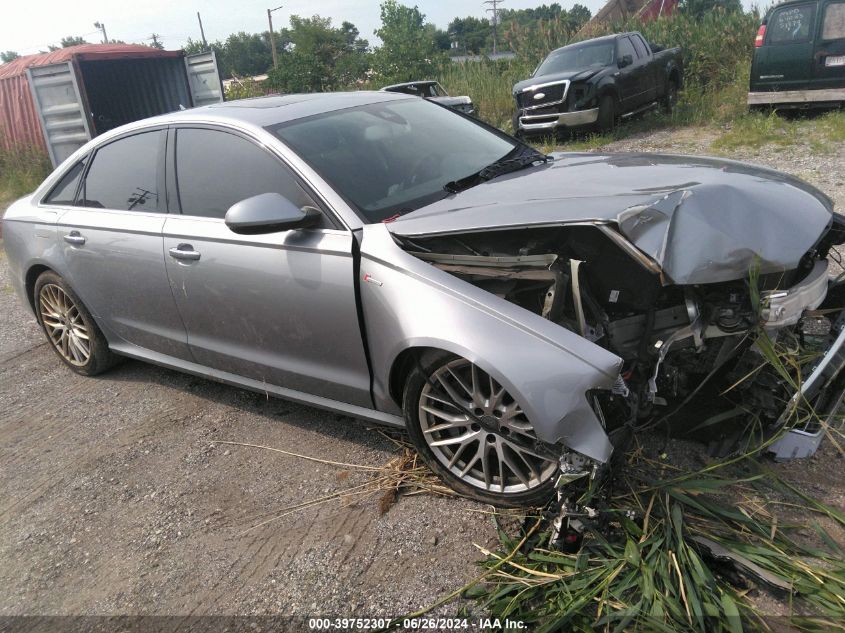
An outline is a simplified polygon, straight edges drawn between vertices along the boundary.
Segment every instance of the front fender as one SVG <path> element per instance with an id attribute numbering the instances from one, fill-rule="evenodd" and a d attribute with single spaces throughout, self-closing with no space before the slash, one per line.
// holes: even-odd
<path id="1" fill-rule="evenodd" d="M 455 353 L 478 365 L 509 391 L 522 407 L 540 439 L 550 443 L 561 442 L 572 449 L 599 461 L 607 461 L 612 451 L 611 443 L 585 395 L 592 389 L 609 389 L 615 383 L 622 362 L 620 358 L 558 325 L 482 290 L 407 253 L 398 246 L 383 224 L 365 226 L 361 249 L 361 300 L 373 372 L 373 390 L 377 408 L 397 413 L 399 407 L 391 398 L 389 388 L 390 373 L 394 362 L 403 351 L 415 347 L 431 347 Z"/>

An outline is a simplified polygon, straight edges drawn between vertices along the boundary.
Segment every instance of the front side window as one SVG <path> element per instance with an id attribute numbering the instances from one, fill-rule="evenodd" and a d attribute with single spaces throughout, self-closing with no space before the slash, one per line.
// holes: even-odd
<path id="1" fill-rule="evenodd" d="M 822 32 L 822 39 L 826 40 L 841 39 L 845 38 L 845 2 L 830 3 L 825 10 Z"/>
<path id="2" fill-rule="evenodd" d="M 61 205 L 71 206 L 75 204 L 76 200 L 76 195 L 81 177 L 84 171 L 87 160 L 87 157 L 77 163 L 70 169 L 66 173 L 44 200 L 44 204 Z"/>
<path id="3" fill-rule="evenodd" d="M 815 12 L 814 6 L 809 4 L 780 9 L 775 12 L 768 22 L 766 34 L 768 44 L 785 44 L 806 42 L 810 39 Z"/>
<path id="4" fill-rule="evenodd" d="M 636 60 L 637 56 L 631 43 L 630 39 L 627 37 L 623 37 L 618 40 L 618 60 L 622 60 L 626 55 L 630 57 L 632 61 Z"/>
<path id="5" fill-rule="evenodd" d="M 505 156 L 520 146 L 510 138 L 496 133 L 447 109 L 421 99 L 407 99 L 348 108 L 293 121 L 268 128 L 305 160 L 356 208 L 364 220 L 375 222 L 416 209 L 448 195 L 444 188 L 446 184 L 469 176 Z"/>
<path id="6" fill-rule="evenodd" d="M 163 130 L 137 134 L 114 141 L 98 149 L 84 182 L 81 199 L 82 205 L 88 207 L 120 210 L 154 212 L 160 212 L 158 184 L 158 173 L 159 155 L 162 143 Z"/>
<path id="7" fill-rule="evenodd" d="M 176 145 L 176 172 L 181 210 L 184 215 L 223 218 L 230 207 L 238 202 L 263 193 L 279 193 L 299 207 L 316 206 L 312 199 L 299 184 L 293 173 L 277 159 L 261 148 L 242 137 L 218 130 L 194 128 L 186 128 L 177 130 Z"/>

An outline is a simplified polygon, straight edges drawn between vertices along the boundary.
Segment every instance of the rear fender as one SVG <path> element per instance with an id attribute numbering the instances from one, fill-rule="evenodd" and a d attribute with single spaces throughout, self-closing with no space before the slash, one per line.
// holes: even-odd
<path id="1" fill-rule="evenodd" d="M 361 251 L 361 298 L 367 336 L 373 368 L 373 392 L 376 405 L 380 410 L 399 413 L 401 404 L 391 398 L 389 389 L 391 368 L 402 352 L 410 348 L 426 347 L 444 350 L 466 358 L 486 371 L 520 403 L 540 439 L 549 443 L 561 442 L 573 450 L 600 461 L 606 461 L 613 450 L 602 425 L 588 402 L 587 392 L 592 389 L 609 389 L 615 382 L 622 362 L 620 358 L 556 324 L 480 289 L 413 256 L 398 246 L 383 224 L 365 225 Z"/>

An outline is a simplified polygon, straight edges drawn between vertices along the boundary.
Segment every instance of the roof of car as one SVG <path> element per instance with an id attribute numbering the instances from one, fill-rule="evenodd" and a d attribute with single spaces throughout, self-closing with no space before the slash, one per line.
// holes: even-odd
<path id="1" fill-rule="evenodd" d="M 408 99 L 409 95 L 371 91 L 335 92 L 267 96 L 225 102 L 180 111 L 145 120 L 146 124 L 174 122 L 207 118 L 211 120 L 232 120 L 264 127 L 328 112 L 374 103 Z"/>
<path id="2" fill-rule="evenodd" d="M 571 47 L 575 47 L 586 44 L 592 44 L 615 40 L 621 37 L 633 35 L 636 32 L 626 32 L 622 33 L 612 34 L 572 43 L 554 50 L 553 52 Z"/>

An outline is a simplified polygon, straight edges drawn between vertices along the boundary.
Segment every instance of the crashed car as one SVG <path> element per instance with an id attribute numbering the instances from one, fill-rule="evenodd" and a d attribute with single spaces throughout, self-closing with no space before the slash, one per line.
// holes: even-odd
<path id="1" fill-rule="evenodd" d="M 79 374 L 96 375 L 124 355 L 366 420 L 406 427 L 423 460 L 452 488 L 472 498 L 505 506 L 541 503 L 557 485 L 592 475 L 608 463 L 621 429 L 633 429 L 682 405 L 709 382 L 732 391 L 767 426 L 777 426 L 796 397 L 822 411 L 838 402 L 845 335 L 829 257 L 845 238 L 845 226 L 824 194 L 798 179 L 764 168 L 718 159 L 644 154 L 543 154 L 494 128 L 419 99 L 383 91 L 273 97 L 223 103 L 137 122 L 102 135 L 73 154 L 36 191 L 9 207 L 3 226 L 12 282 L 61 360 Z M 773 339 L 796 335 L 816 347 L 798 392 L 779 373 L 761 371 L 760 332 Z"/>
<path id="2" fill-rule="evenodd" d="M 381 89 L 384 91 L 400 93 L 421 97 L 469 115 L 475 115 L 475 108 L 470 97 L 466 96 L 450 96 L 442 86 L 436 81 L 429 80 L 425 81 L 409 82 L 387 86 Z"/>

